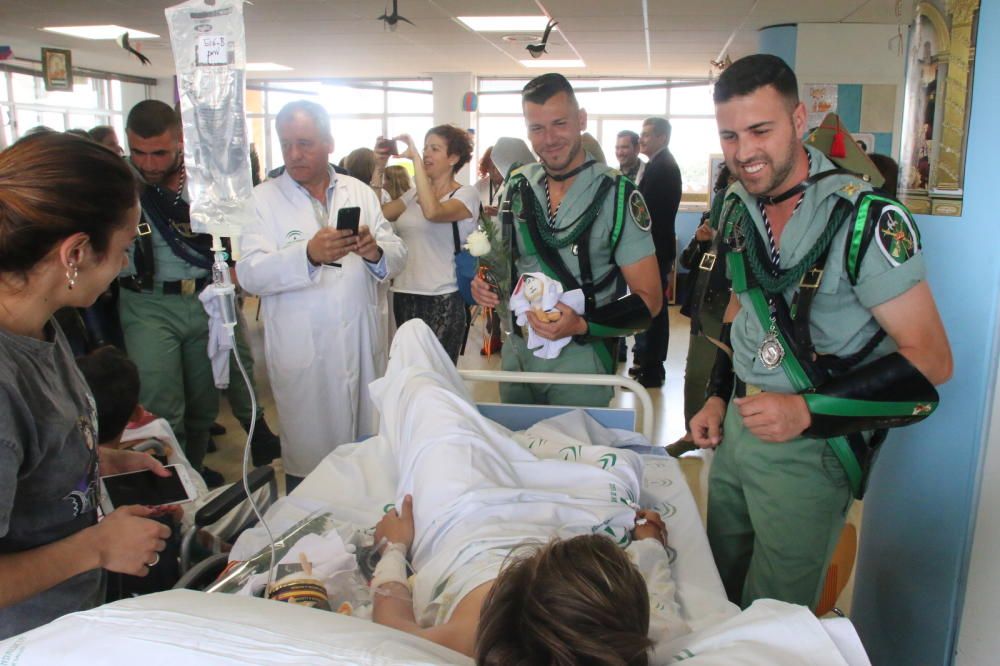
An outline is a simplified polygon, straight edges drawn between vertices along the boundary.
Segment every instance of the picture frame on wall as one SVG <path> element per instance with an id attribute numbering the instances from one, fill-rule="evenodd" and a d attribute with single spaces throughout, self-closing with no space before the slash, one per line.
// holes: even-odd
<path id="1" fill-rule="evenodd" d="M 708 205 L 711 210 L 715 195 L 714 187 L 722 167 L 725 163 L 724 155 L 717 153 L 709 154 L 708 183 L 707 191 L 708 195 Z"/>
<path id="2" fill-rule="evenodd" d="M 73 86 L 72 61 L 71 50 L 41 47 L 41 60 L 45 91 L 71 91 Z"/>
<path id="3" fill-rule="evenodd" d="M 905 87 L 905 99 L 899 163 L 900 168 L 898 188 L 900 199 L 913 213 L 955 216 L 962 214 L 966 151 L 974 69 L 980 0 L 922 0 L 916 4 L 914 19 L 910 28 Z"/>

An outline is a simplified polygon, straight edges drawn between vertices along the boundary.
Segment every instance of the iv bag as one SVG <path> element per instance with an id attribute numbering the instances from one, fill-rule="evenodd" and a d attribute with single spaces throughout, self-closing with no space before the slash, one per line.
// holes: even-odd
<path id="1" fill-rule="evenodd" d="M 254 217 L 247 125 L 245 114 L 245 80 L 246 50 L 242 0 L 189 0 L 165 10 L 175 62 L 184 140 L 184 155 L 191 206 L 190 214 L 193 231 L 228 237 L 238 236 Z"/>

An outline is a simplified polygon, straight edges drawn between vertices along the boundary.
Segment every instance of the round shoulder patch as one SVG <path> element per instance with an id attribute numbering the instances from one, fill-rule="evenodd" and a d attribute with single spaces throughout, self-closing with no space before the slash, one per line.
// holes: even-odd
<path id="1" fill-rule="evenodd" d="M 641 193 L 637 190 L 633 190 L 629 197 L 628 206 L 628 211 L 633 222 L 643 231 L 648 231 L 651 227 L 651 218 Z"/>
<path id="2" fill-rule="evenodd" d="M 876 242 L 881 252 L 893 266 L 898 266 L 914 256 L 919 251 L 916 231 L 908 214 L 897 205 L 889 204 L 884 207 L 878 220 L 875 234 Z"/>

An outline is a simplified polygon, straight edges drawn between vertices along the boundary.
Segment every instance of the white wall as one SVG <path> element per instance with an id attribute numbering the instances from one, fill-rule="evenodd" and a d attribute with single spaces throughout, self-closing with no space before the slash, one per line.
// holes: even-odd
<path id="1" fill-rule="evenodd" d="M 889 84 L 897 86 L 893 133 L 893 155 L 898 155 L 902 124 L 905 65 L 905 40 L 902 52 L 898 49 L 898 26 L 894 24 L 846 24 L 804 23 L 798 25 L 795 69 L 799 84 Z"/>
<path id="2" fill-rule="evenodd" d="M 451 124 L 466 130 L 474 127 L 472 114 L 462 110 L 462 102 L 465 92 L 476 91 L 476 78 L 471 72 L 450 73 L 432 73 L 433 89 L 433 102 L 434 125 Z M 457 176 L 457 180 L 462 183 L 474 183 L 475 165 L 470 162 Z"/>

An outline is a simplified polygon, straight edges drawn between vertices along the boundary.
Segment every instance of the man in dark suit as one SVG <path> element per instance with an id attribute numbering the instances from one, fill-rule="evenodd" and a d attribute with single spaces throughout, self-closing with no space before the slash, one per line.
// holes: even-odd
<path id="1" fill-rule="evenodd" d="M 676 161 L 667 147 L 670 139 L 671 127 L 666 118 L 652 117 L 644 121 L 640 139 L 640 151 L 649 158 L 639 186 L 652 220 L 652 234 L 659 266 L 661 282 L 665 289 L 672 270 L 676 253 L 675 230 L 675 219 L 681 199 L 681 174 Z M 642 341 L 637 341 L 636 365 L 631 371 L 643 386 L 654 388 L 662 386 L 664 381 L 664 364 L 666 357 L 669 334 L 669 320 L 666 306 L 653 320 Z"/>

